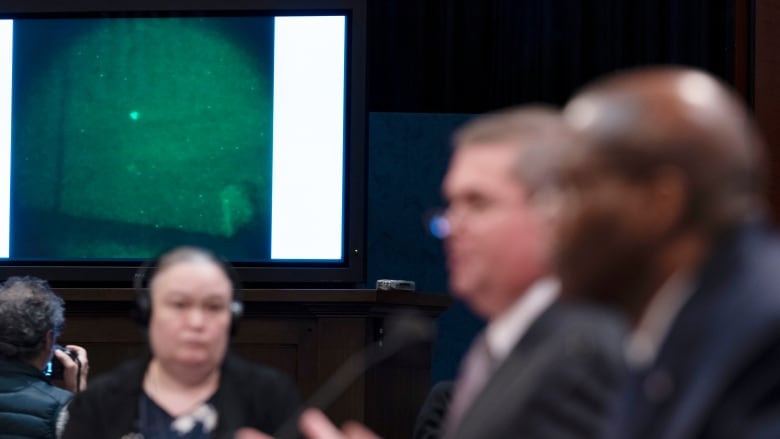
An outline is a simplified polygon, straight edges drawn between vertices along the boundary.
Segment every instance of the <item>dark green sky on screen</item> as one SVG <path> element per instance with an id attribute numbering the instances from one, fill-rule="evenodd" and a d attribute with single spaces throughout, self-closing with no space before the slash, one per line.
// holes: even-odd
<path id="1" fill-rule="evenodd" d="M 147 258 L 167 247 L 184 243 L 205 245 L 234 260 L 267 260 L 270 223 L 273 23 L 271 18 L 150 18 L 146 19 L 30 20 L 15 23 L 14 74 L 12 208 L 12 256 L 25 259 L 118 258 Z"/>

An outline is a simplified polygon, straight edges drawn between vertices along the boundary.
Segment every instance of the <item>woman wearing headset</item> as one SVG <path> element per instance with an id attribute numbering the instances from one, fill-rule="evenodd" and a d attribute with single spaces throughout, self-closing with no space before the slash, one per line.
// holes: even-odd
<path id="1" fill-rule="evenodd" d="M 250 427 L 272 434 L 298 410 L 297 390 L 289 378 L 274 370 L 245 362 L 227 353 L 230 335 L 243 308 L 228 267 L 207 250 L 191 247 L 179 247 L 165 253 L 140 277 L 149 279 L 138 291 L 138 307 L 141 323 L 147 325 L 150 357 L 128 363 L 90 383 L 90 388 L 74 399 L 68 410 L 69 418 L 63 438 L 231 438 L 236 429 Z"/>

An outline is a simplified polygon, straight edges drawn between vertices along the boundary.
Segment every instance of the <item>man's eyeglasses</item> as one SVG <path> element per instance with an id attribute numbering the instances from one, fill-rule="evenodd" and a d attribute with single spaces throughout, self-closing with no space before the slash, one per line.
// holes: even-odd
<path id="1" fill-rule="evenodd" d="M 446 215 L 447 209 L 442 207 L 439 207 L 428 210 L 423 216 L 424 227 L 429 234 L 438 239 L 443 239 L 447 237 L 451 230 L 451 225 Z"/>

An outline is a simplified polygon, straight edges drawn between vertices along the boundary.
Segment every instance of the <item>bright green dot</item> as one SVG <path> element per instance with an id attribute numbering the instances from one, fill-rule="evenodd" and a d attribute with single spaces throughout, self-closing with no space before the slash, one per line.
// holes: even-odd
<path id="1" fill-rule="evenodd" d="M 133 111 L 129 113 L 129 117 L 133 120 L 138 120 L 140 116 L 139 112 L 137 111 Z"/>

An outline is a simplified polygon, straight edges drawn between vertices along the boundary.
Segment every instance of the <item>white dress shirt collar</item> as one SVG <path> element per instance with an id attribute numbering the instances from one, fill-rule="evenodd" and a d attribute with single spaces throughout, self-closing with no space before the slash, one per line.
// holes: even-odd
<path id="1" fill-rule="evenodd" d="M 530 326 L 554 301 L 559 295 L 560 285 L 559 280 L 552 278 L 543 278 L 531 285 L 509 308 L 488 324 L 485 334 L 487 344 L 494 361 L 500 363 L 507 357 L 515 345 L 526 332 Z"/>
<path id="2" fill-rule="evenodd" d="M 625 351 L 626 360 L 631 368 L 640 369 L 648 366 L 654 362 L 674 320 L 690 297 L 693 291 L 691 279 L 688 275 L 678 273 L 669 278 L 649 304 L 636 327 L 632 332 Z"/>

